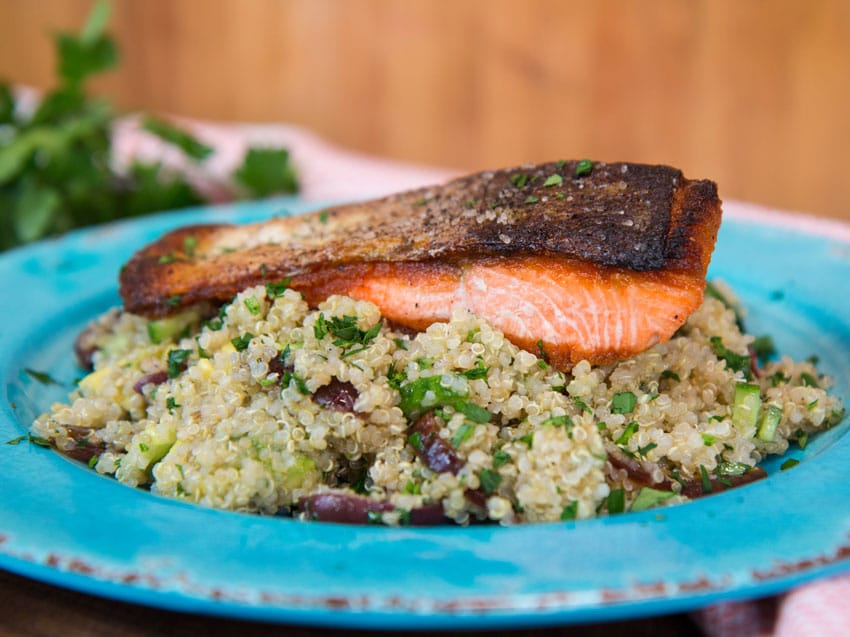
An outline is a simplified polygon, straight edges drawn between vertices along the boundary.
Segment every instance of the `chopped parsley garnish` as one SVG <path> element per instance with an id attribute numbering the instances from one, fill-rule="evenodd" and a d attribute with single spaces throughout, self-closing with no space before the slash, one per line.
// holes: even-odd
<path id="1" fill-rule="evenodd" d="M 493 460 L 492 465 L 495 469 L 502 466 L 509 462 L 511 458 L 509 454 L 503 450 L 499 449 L 493 453 Z"/>
<path id="2" fill-rule="evenodd" d="M 424 413 L 434 408 L 443 407 L 452 407 L 472 421 L 478 423 L 490 422 L 492 416 L 488 410 L 467 401 L 468 392 L 463 392 L 442 386 L 442 376 L 436 375 L 434 376 L 422 377 L 414 381 L 403 384 L 399 387 L 401 398 L 400 407 L 408 420 L 415 420 Z"/>
<path id="3" fill-rule="evenodd" d="M 395 337 L 393 340 L 396 346 L 400 349 L 407 351 L 408 349 L 407 341 L 404 339 L 399 337 Z"/>
<path id="4" fill-rule="evenodd" d="M 24 368 L 24 372 L 38 382 L 45 385 L 61 385 L 61 383 L 53 378 L 47 373 L 29 368 L 28 368 Z"/>
<path id="5" fill-rule="evenodd" d="M 750 346 L 757 357 L 759 361 L 764 361 L 772 356 L 777 352 L 772 338 L 768 335 L 763 335 L 755 338 Z"/>
<path id="6" fill-rule="evenodd" d="M 282 375 L 281 382 L 283 387 L 288 387 L 293 382 L 294 382 L 299 392 L 303 395 L 309 395 L 310 393 L 309 389 L 306 384 L 305 380 L 290 370 L 285 370 Z"/>
<path id="7" fill-rule="evenodd" d="M 549 358 L 548 354 L 546 351 L 542 339 L 537 341 L 536 346 L 537 346 L 540 358 L 548 364 Z"/>
<path id="8" fill-rule="evenodd" d="M 173 414 L 173 410 L 182 406 L 177 403 L 175 398 L 173 396 L 169 396 L 166 400 L 166 407 L 171 415 Z"/>
<path id="9" fill-rule="evenodd" d="M 479 474 L 479 479 L 481 487 L 485 494 L 489 495 L 496 491 L 496 490 L 502 481 L 502 476 L 497 471 L 489 469 L 482 469 Z"/>
<path id="10" fill-rule="evenodd" d="M 420 432 L 412 432 L 408 437 L 408 442 L 412 447 L 418 451 L 422 451 L 424 447 L 422 441 Z"/>
<path id="11" fill-rule="evenodd" d="M 719 358 L 725 361 L 730 369 L 736 372 L 743 372 L 746 378 L 750 378 L 751 374 L 750 367 L 750 356 L 738 354 L 724 346 L 722 339 L 718 336 L 713 336 L 709 339 L 714 354 Z"/>
<path id="12" fill-rule="evenodd" d="M 347 352 L 346 356 L 363 351 L 366 347 L 379 333 L 383 325 L 382 320 L 365 332 L 357 327 L 357 316 L 349 316 L 325 318 L 324 314 L 320 313 L 314 325 L 314 335 L 319 341 L 329 334 L 335 337 L 334 345 L 345 349 L 360 346 L 352 351 Z"/>
<path id="13" fill-rule="evenodd" d="M 394 389 L 399 390 L 407 378 L 406 372 L 403 369 L 399 370 L 395 370 L 395 363 L 392 362 L 387 372 L 387 377 L 389 386 Z"/>
<path id="14" fill-rule="evenodd" d="M 183 246 L 183 251 L 188 257 L 193 258 L 195 255 L 195 249 L 197 245 L 197 238 L 194 236 L 188 236 L 184 239 Z"/>
<path id="15" fill-rule="evenodd" d="M 510 181 L 516 188 L 520 189 L 524 187 L 528 181 L 528 175 L 524 173 L 518 173 L 510 176 Z"/>
<path id="16" fill-rule="evenodd" d="M 460 447 L 461 444 L 470 438 L 475 427 L 474 425 L 467 423 L 463 423 L 456 431 L 450 440 L 452 447 L 456 449 Z"/>
<path id="17" fill-rule="evenodd" d="M 261 304 L 255 297 L 251 296 L 244 299 L 244 304 L 251 314 L 255 316 L 259 314 L 261 310 Z"/>
<path id="18" fill-rule="evenodd" d="M 244 351 L 249 345 L 254 336 L 251 332 L 247 332 L 240 336 L 231 339 L 231 343 L 238 352 Z"/>
<path id="19" fill-rule="evenodd" d="M 287 278 L 277 282 L 266 282 L 265 287 L 267 296 L 269 299 L 273 299 L 282 296 L 289 286 L 291 282 L 291 278 Z"/>
<path id="20" fill-rule="evenodd" d="M 642 456 L 644 456 L 650 451 L 658 446 L 656 442 L 651 442 L 638 449 L 637 453 Z"/>
<path id="21" fill-rule="evenodd" d="M 489 367 L 484 367 L 483 361 L 479 360 L 477 363 L 475 368 L 471 369 L 461 372 L 461 375 L 465 376 L 468 379 L 473 380 L 486 378 L 489 371 Z"/>
<path id="22" fill-rule="evenodd" d="M 804 372 L 800 374 L 800 380 L 802 385 L 812 387 L 818 388 L 819 386 L 818 380 L 811 374 Z"/>
<path id="23" fill-rule="evenodd" d="M 631 421 L 626 427 L 622 434 L 615 440 L 615 444 L 620 445 L 626 445 L 630 439 L 637 431 L 639 426 L 636 421 Z"/>
<path id="24" fill-rule="evenodd" d="M 565 521 L 575 520 L 577 518 L 578 510 L 578 501 L 574 501 L 568 505 L 563 508 L 560 516 L 560 520 Z"/>
<path id="25" fill-rule="evenodd" d="M 186 362 L 191 353 L 191 350 L 185 349 L 177 349 L 173 350 L 170 350 L 167 355 L 167 369 L 168 377 L 173 379 L 180 375 L 184 368 Z"/>
<path id="26" fill-rule="evenodd" d="M 583 159 L 577 163 L 575 173 L 577 177 L 589 175 L 593 169 L 593 162 L 588 159 Z"/>
<path id="27" fill-rule="evenodd" d="M 615 393 L 612 399 L 612 404 L 611 411 L 615 414 L 628 414 L 633 412 L 637 403 L 637 399 L 634 393 L 630 391 Z"/>
<path id="28" fill-rule="evenodd" d="M 569 430 L 569 429 L 573 427 L 573 422 L 569 415 L 563 414 L 565 415 L 554 416 L 547 419 L 542 422 L 540 426 L 562 426 Z"/>
<path id="29" fill-rule="evenodd" d="M 575 396 L 573 399 L 574 404 L 582 411 L 589 414 L 593 413 L 592 409 L 581 399 Z"/>
<path id="30" fill-rule="evenodd" d="M 563 179 L 561 175 L 557 174 L 553 174 L 548 177 L 544 182 L 544 187 L 550 187 L 564 184 L 563 183 Z"/>

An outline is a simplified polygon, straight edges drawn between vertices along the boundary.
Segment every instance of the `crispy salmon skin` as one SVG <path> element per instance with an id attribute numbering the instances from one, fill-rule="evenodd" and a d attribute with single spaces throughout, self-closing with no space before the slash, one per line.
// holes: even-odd
<path id="1" fill-rule="evenodd" d="M 707 270 L 722 214 L 714 182 L 687 179 L 675 167 L 622 163 L 595 163 L 590 170 L 576 162 L 560 162 L 475 173 L 439 186 L 413 190 L 370 201 L 331 207 L 301 216 L 275 218 L 255 224 L 190 226 L 167 234 L 134 255 L 121 271 L 120 290 L 127 311 L 157 317 L 203 301 L 226 302 L 247 286 L 287 279 L 312 305 L 335 293 L 376 303 L 387 319 L 416 330 L 449 318 L 453 307 L 463 307 L 490 321 L 517 345 L 542 356 L 558 368 L 568 369 L 582 358 L 601 365 L 633 355 L 669 338 L 702 301 Z"/>

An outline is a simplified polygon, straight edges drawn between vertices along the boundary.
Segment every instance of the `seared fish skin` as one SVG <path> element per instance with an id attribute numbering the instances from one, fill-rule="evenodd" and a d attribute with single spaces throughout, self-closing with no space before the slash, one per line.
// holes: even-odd
<path id="1" fill-rule="evenodd" d="M 589 174 L 576 175 L 577 162 L 557 162 L 474 174 L 437 186 L 409 191 L 376 200 L 333 207 L 304 215 L 239 226 L 223 224 L 192 226 L 173 231 L 135 254 L 121 271 L 120 290 L 127 311 L 158 317 L 201 301 L 226 302 L 247 286 L 286 279 L 314 305 L 331 294 L 345 294 L 376 303 L 389 320 L 417 329 L 448 318 L 452 307 L 461 305 L 488 319 L 518 346 L 547 357 L 552 364 L 565 370 L 583 358 L 601 364 L 631 356 L 670 336 L 701 303 L 707 269 L 722 214 L 714 182 L 687 180 L 677 168 L 624 163 L 596 163 Z"/>

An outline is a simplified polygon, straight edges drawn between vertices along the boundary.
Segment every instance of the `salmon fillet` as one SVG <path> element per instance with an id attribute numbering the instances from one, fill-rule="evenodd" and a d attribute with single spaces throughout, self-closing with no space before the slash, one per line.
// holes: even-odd
<path id="1" fill-rule="evenodd" d="M 376 200 L 331 207 L 309 214 L 238 226 L 221 224 L 192 226 L 173 231 L 139 251 L 122 269 L 119 289 L 127 311 L 158 317 L 202 301 L 225 302 L 247 286 L 286 279 L 313 305 L 336 293 L 375 303 L 388 320 L 420 330 L 435 322 L 449 319 L 453 307 L 464 307 L 489 321 L 518 346 L 546 358 L 552 364 L 565 371 L 582 359 L 602 365 L 631 356 L 669 338 L 702 302 L 706 275 L 722 213 L 714 182 L 686 179 L 677 168 L 624 163 L 596 163 L 588 174 L 577 175 L 578 162 L 559 162 L 473 174 L 442 185 L 409 191 Z"/>

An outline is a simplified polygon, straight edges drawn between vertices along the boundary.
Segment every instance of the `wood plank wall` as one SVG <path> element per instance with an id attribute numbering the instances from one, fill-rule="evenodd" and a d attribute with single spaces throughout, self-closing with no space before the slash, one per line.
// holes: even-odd
<path id="1" fill-rule="evenodd" d="M 306 125 L 338 144 L 392 157 L 471 170 L 537 160 L 574 157 L 671 163 L 691 176 L 715 178 L 723 195 L 850 220 L 850 3 L 845 0 L 596 0 L 592 2 L 539 0 L 116 0 L 112 26 L 125 56 L 119 71 L 95 85 L 123 108 L 161 111 L 211 119 L 292 122 Z M 0 76 L 42 87 L 52 82 L 51 31 L 81 24 L 91 0 L 0 0 Z"/>

